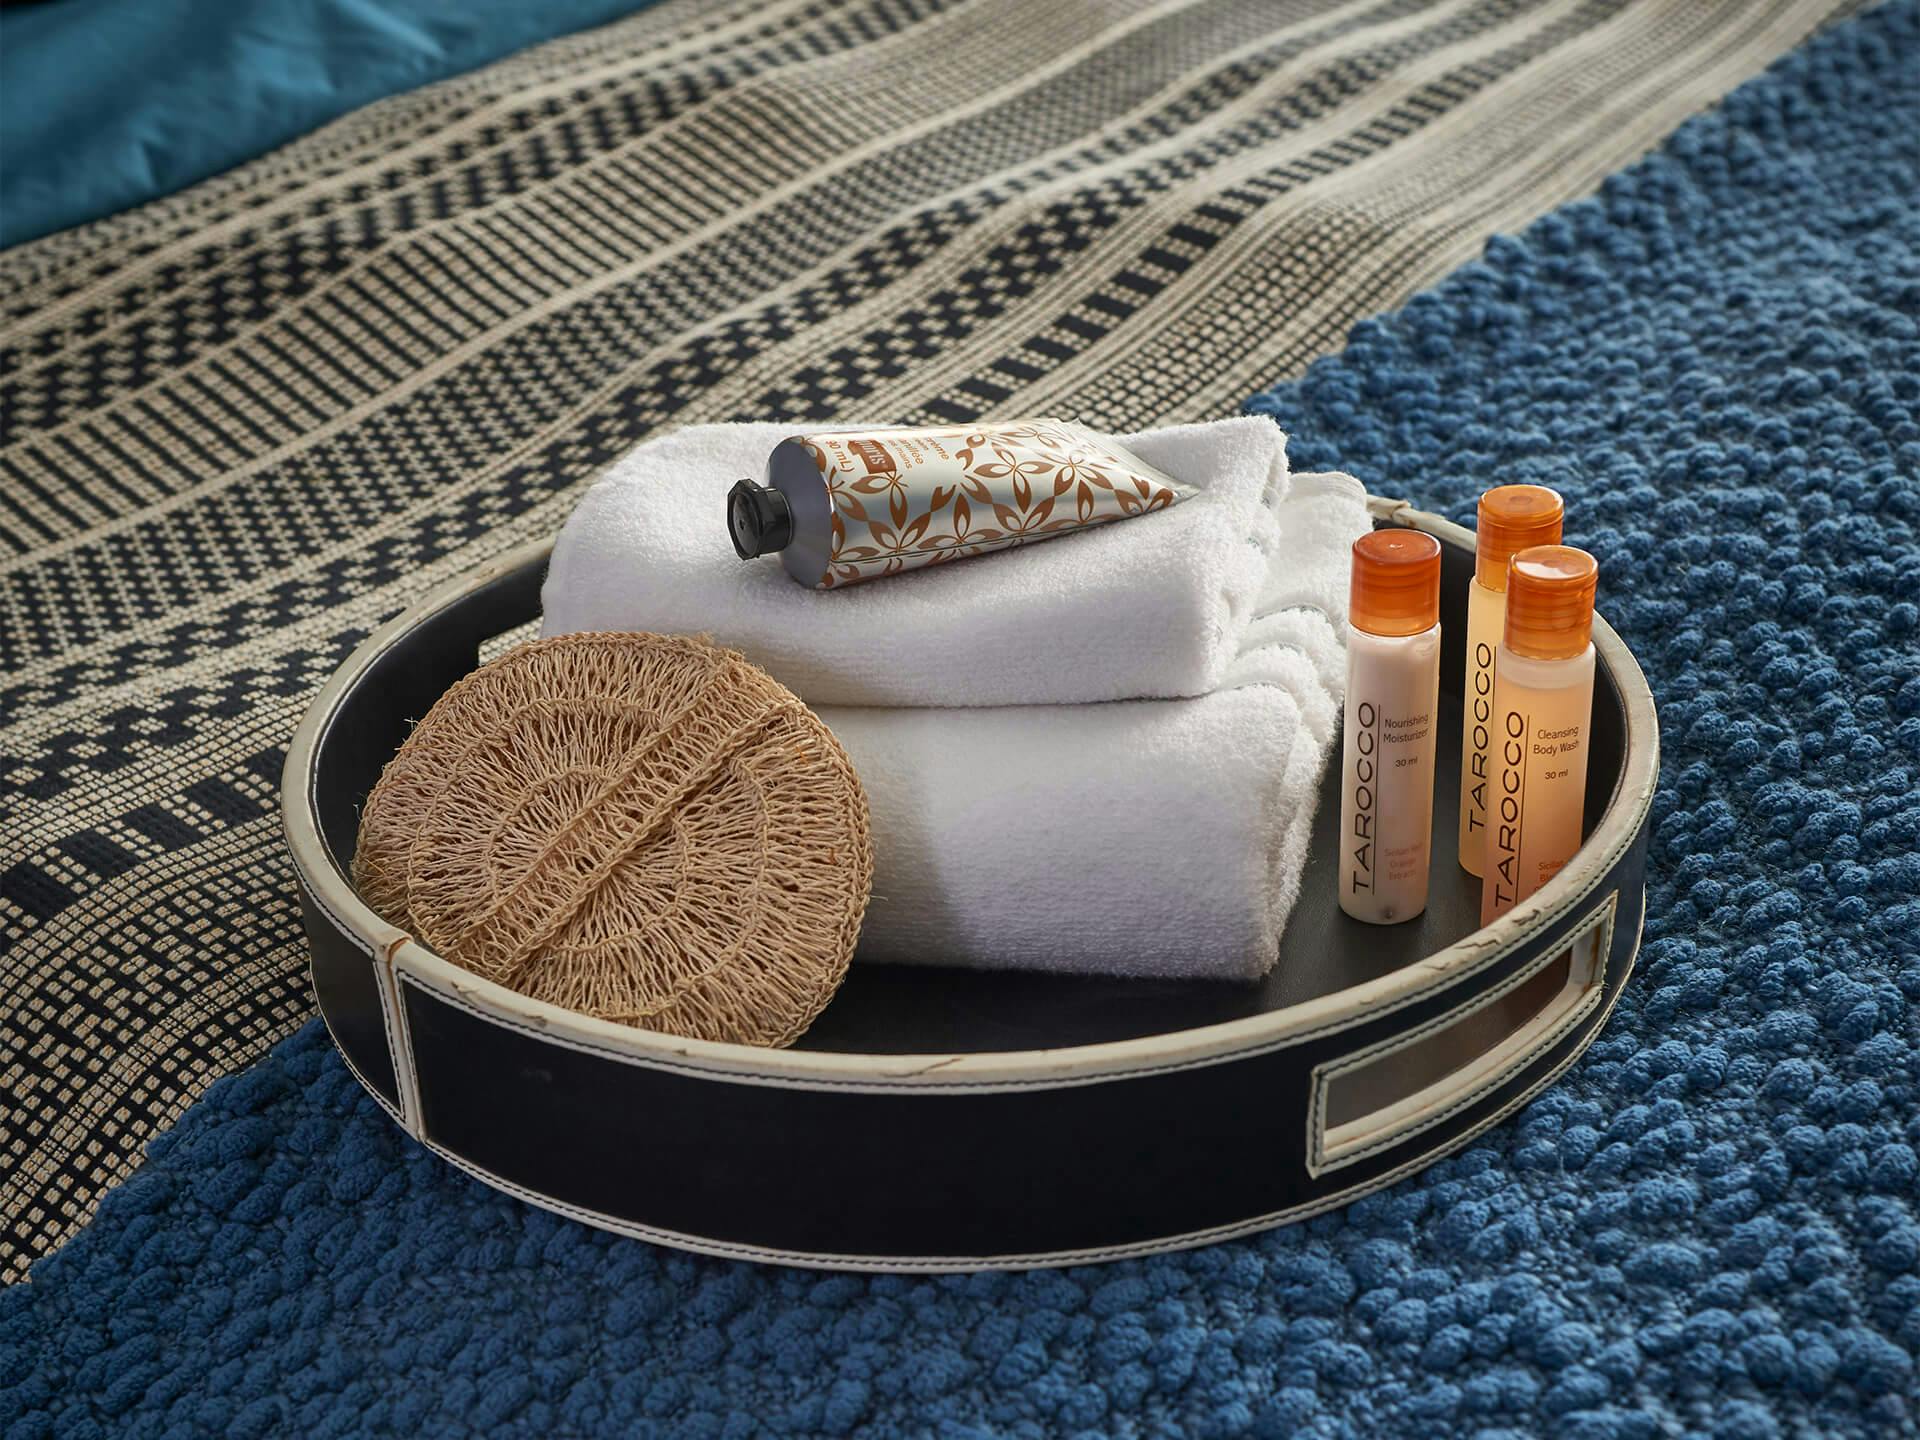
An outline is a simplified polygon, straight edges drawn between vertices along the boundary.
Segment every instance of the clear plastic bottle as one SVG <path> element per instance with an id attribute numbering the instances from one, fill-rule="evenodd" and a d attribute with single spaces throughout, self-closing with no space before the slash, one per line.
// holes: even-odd
<path id="1" fill-rule="evenodd" d="M 1570 860 L 1582 842 L 1595 666 L 1591 632 L 1598 563 L 1585 551 L 1563 546 L 1543 546 L 1520 551 L 1510 561 L 1503 642 L 1495 662 L 1493 780 L 1482 897 L 1483 925 L 1533 894 Z"/>
<path id="2" fill-rule="evenodd" d="M 1441 556 L 1438 541 L 1422 531 L 1389 527 L 1366 534 L 1353 544 L 1348 633 L 1348 678 L 1344 725 L 1339 904 L 1348 916 L 1371 924 L 1397 923 L 1420 915 L 1428 902 L 1440 645 L 1438 615 Z"/>
<path id="3" fill-rule="evenodd" d="M 1533 546 L 1558 544 L 1562 537 L 1564 505 L 1558 493 L 1544 486 L 1517 484 L 1489 488 L 1479 499 L 1476 527 L 1476 576 L 1469 586 L 1465 648 L 1458 858 L 1463 869 L 1476 876 L 1483 875 L 1491 766 L 1494 665 L 1504 627 L 1508 562 L 1513 554 Z"/>

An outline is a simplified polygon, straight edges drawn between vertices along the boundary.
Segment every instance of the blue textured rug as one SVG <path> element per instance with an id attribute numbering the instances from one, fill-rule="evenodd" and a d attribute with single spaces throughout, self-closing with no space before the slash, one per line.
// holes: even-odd
<path id="1" fill-rule="evenodd" d="M 1920 796 L 1920 585 L 1920 0 L 1903 0 L 1825 35 L 1680 133 L 1665 150 L 1387 319 L 1360 326 L 1347 353 L 1256 402 L 1294 432 L 1297 465 L 1334 464 L 1461 519 L 1484 482 L 1543 479 L 1568 493 L 1575 535 L 1601 556 L 1605 611 L 1642 656 L 1661 702 L 1666 741 L 1647 946 L 1609 1031 L 1559 1086 L 1462 1156 L 1340 1214 L 1240 1244 L 1086 1271 L 931 1280 L 818 1276 L 689 1258 L 555 1220 L 473 1184 L 403 1139 L 349 1079 L 315 1026 L 207 1095 L 79 1237 L 0 1299 L 0 1417 L 7 1435 L 173 1434 L 1020 1435 L 1884 1435 L 1914 1426 L 1920 1302 L 1915 1143 L 1920 1143 Z"/>

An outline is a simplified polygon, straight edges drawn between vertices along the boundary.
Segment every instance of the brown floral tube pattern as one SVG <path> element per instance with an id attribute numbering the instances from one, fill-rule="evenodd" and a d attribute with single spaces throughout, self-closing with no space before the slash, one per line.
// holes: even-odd
<path id="1" fill-rule="evenodd" d="M 1194 491 L 1141 459 L 1113 438 L 1074 422 L 1043 419 L 999 424 L 796 435 L 780 443 L 769 460 L 767 486 L 742 481 L 730 499 L 730 527 L 743 557 L 779 551 L 788 572 L 803 583 L 830 589 L 1044 539 L 1169 507 Z"/>

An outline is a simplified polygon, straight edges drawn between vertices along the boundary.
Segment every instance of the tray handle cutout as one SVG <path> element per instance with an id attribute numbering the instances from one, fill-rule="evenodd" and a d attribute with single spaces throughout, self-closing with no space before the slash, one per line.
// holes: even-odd
<path id="1" fill-rule="evenodd" d="M 1316 1175 L 1351 1164 L 1416 1135 L 1478 1101 L 1553 1046 L 1601 1002 L 1618 901 L 1615 890 L 1580 920 L 1567 940 L 1520 969 L 1497 988 L 1478 995 L 1417 1030 L 1394 1035 L 1362 1051 L 1315 1067 L 1310 1103 L 1309 1171 Z"/>

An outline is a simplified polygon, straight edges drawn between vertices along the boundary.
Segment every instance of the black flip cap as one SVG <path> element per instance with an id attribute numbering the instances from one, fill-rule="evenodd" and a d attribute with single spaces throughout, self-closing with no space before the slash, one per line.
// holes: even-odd
<path id="1" fill-rule="evenodd" d="M 741 558 L 747 559 L 782 550 L 793 540 L 793 521 L 787 498 L 779 490 L 743 478 L 728 494 L 728 525 L 734 547 Z"/>

